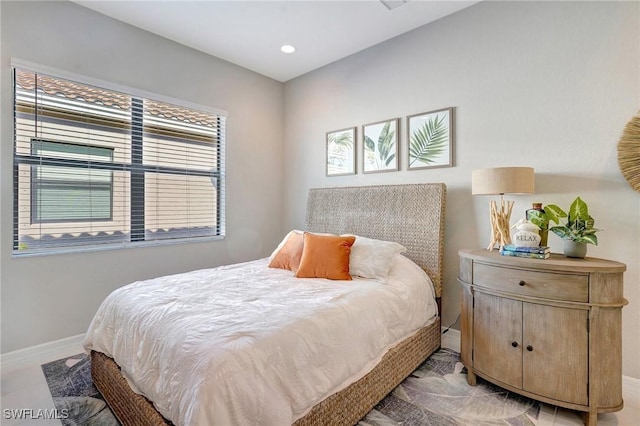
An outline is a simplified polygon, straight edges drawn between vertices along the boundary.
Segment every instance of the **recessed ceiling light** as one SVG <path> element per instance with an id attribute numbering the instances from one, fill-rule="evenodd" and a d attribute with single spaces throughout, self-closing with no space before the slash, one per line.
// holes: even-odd
<path id="1" fill-rule="evenodd" d="M 409 2 L 411 0 L 379 0 L 388 10 L 392 10 Z"/>
<path id="2" fill-rule="evenodd" d="M 296 48 L 294 46 L 290 45 L 282 45 L 280 49 L 283 53 L 287 54 L 291 54 L 295 52 L 296 50 Z"/>

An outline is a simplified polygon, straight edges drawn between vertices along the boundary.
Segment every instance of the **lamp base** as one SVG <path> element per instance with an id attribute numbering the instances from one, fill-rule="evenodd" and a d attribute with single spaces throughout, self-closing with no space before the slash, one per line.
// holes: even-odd
<path id="1" fill-rule="evenodd" d="M 490 220 L 492 233 L 491 236 L 491 241 L 486 250 L 492 250 L 498 246 L 498 249 L 502 249 L 506 244 L 511 244 L 510 229 L 510 216 L 514 205 L 514 201 L 507 201 L 506 204 L 503 197 L 501 194 L 500 210 L 495 200 L 490 202 Z"/>

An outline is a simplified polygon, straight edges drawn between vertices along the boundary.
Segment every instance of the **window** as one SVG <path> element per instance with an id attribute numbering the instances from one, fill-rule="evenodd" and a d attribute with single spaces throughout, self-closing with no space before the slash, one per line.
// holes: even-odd
<path id="1" fill-rule="evenodd" d="M 14 163 L 14 255 L 66 250 L 84 250 L 97 247 L 123 246 L 153 242 L 157 243 L 219 237 L 224 235 L 223 207 L 224 203 L 224 115 L 97 87 L 14 67 L 14 116 L 15 140 Z"/>
<path id="2" fill-rule="evenodd" d="M 104 161 L 111 162 L 113 158 L 113 148 L 108 148 L 49 141 L 34 139 L 32 143 L 32 151 L 35 157 L 51 158 L 59 157 L 58 161 L 61 165 L 31 165 L 32 182 L 31 193 L 31 223 L 46 222 L 112 220 L 112 171 L 102 169 L 92 169 L 85 167 L 65 167 L 63 159 L 67 158 L 75 160 L 85 158 L 92 161 Z"/>

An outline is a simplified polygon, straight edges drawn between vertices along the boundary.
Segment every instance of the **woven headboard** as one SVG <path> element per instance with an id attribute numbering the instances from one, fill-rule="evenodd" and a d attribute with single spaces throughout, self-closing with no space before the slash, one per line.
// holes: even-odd
<path id="1" fill-rule="evenodd" d="M 424 269 L 433 281 L 437 298 L 442 296 L 444 221 L 446 198 L 446 187 L 444 183 L 388 185 L 353 187 L 315 188 L 310 189 L 307 203 L 306 220 L 306 230 L 313 232 L 324 232 L 336 234 L 350 233 L 376 239 L 398 242 L 407 248 L 405 255 Z"/>

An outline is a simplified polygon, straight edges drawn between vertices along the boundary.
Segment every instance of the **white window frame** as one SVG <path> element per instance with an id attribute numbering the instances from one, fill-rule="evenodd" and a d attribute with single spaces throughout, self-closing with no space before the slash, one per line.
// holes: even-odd
<path id="1" fill-rule="evenodd" d="M 108 90 L 124 93 L 134 98 L 143 98 L 153 101 L 157 101 L 212 114 L 218 116 L 222 122 L 219 128 L 221 131 L 218 149 L 218 168 L 216 172 L 217 202 L 216 208 L 217 214 L 216 235 L 196 238 L 182 238 L 162 240 L 137 240 L 132 238 L 124 244 L 120 243 L 111 245 L 107 244 L 94 246 L 81 246 L 69 248 L 61 247 L 50 249 L 21 252 L 16 231 L 14 231 L 14 256 L 25 256 L 49 254 L 56 254 L 68 252 L 81 252 L 95 250 L 129 248 L 147 245 L 162 245 L 167 244 L 197 242 L 205 240 L 220 240 L 225 238 L 226 231 L 225 223 L 226 177 L 225 151 L 226 139 L 225 141 L 227 111 L 162 95 L 85 76 L 17 59 L 11 59 L 11 67 L 48 75 L 58 78 L 93 86 Z M 18 225 L 17 207 L 18 202 L 14 194 L 14 230 Z M 15 145 L 13 150 L 14 158 L 13 164 L 17 169 L 16 150 Z M 14 189 L 17 185 L 17 180 L 14 184 Z M 13 179 L 17 179 L 16 172 Z"/>

